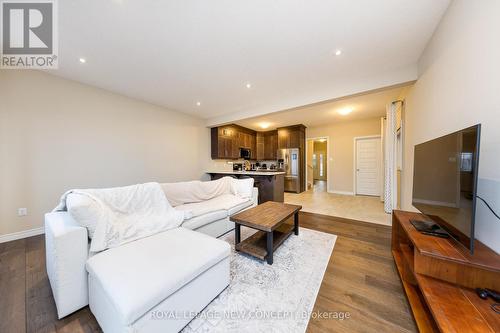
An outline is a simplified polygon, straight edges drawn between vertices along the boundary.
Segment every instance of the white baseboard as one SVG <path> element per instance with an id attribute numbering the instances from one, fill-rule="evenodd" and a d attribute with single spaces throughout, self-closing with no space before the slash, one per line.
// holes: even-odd
<path id="1" fill-rule="evenodd" d="M 38 227 L 40 228 L 31 229 L 23 231 L 11 233 L 9 234 L 0 235 L 0 243 L 2 243 L 20 239 L 26 238 L 37 235 L 44 234 L 44 227 Z"/>
<path id="2" fill-rule="evenodd" d="M 354 196 L 354 193 L 353 192 L 345 191 L 339 191 L 335 190 L 333 191 L 328 191 L 328 193 L 338 194 L 343 195 L 347 195 Z"/>

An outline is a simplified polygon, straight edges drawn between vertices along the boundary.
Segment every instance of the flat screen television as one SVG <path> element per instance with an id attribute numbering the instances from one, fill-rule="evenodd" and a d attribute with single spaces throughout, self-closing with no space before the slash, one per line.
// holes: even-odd
<path id="1" fill-rule="evenodd" d="M 441 237 L 453 237 L 473 254 L 474 248 L 474 230 L 479 153 L 480 137 L 480 124 L 432 140 L 415 146 L 413 188 L 412 204 L 427 217 L 425 221 L 411 221 L 417 230 L 424 233 Z"/>

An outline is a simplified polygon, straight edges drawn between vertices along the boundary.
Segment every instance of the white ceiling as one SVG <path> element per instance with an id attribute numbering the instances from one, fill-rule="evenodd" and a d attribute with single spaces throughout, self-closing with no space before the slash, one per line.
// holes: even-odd
<path id="1" fill-rule="evenodd" d="M 139 99 L 214 121 L 228 120 L 230 115 L 252 115 L 288 109 L 353 93 L 416 79 L 416 62 L 448 5 L 450 0 L 255 0 L 251 1 L 231 0 L 136 1 L 130 0 L 73 0 L 59 2 L 59 69 L 54 74 Z M 337 49 L 343 50 L 340 56 L 333 55 Z M 85 65 L 79 62 L 80 57 L 87 59 Z M 245 87 L 248 81 L 252 86 L 250 90 Z"/>
<path id="2" fill-rule="evenodd" d="M 329 124 L 371 118 L 384 116 L 386 112 L 386 105 L 398 99 L 405 87 L 397 87 L 346 98 L 342 98 L 337 100 L 294 109 L 242 120 L 235 122 L 239 125 L 256 130 L 272 130 L 278 127 L 293 125 L 302 123 L 308 127 L 314 127 Z M 340 115 L 337 111 L 351 108 L 352 112 L 346 115 Z M 267 129 L 261 127 L 262 123 L 268 125 Z"/>

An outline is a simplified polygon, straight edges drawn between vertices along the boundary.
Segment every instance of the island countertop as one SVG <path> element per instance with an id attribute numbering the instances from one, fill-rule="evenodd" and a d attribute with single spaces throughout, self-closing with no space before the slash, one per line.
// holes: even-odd
<path id="1" fill-rule="evenodd" d="M 212 170 L 214 171 L 206 171 L 207 174 L 218 174 L 239 175 L 247 175 L 264 176 L 283 175 L 286 173 L 283 171 L 233 171 L 218 171 Z"/>

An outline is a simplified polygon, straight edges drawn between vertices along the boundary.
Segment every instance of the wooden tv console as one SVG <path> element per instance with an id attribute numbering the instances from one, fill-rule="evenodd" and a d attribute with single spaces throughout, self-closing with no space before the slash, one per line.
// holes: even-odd
<path id="1" fill-rule="evenodd" d="M 424 219 L 423 214 L 401 211 L 394 211 L 392 217 L 392 253 L 409 303 L 415 320 L 420 332 L 500 332 L 500 314 L 493 311 L 490 306 L 495 302 L 490 298 L 486 301 L 478 297 L 474 288 L 487 288 L 500 291 L 500 256 L 477 240 L 475 244 L 475 252 L 473 256 L 453 238 L 440 238 L 421 234 L 410 224 L 410 219 Z"/>

